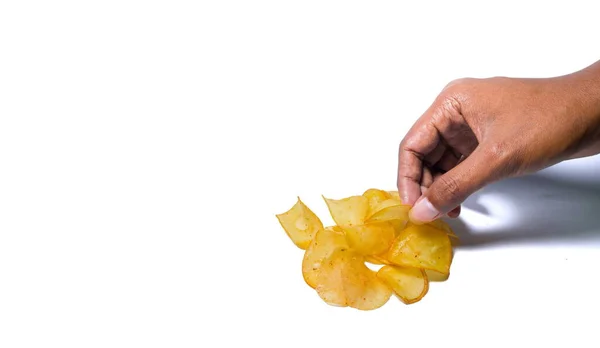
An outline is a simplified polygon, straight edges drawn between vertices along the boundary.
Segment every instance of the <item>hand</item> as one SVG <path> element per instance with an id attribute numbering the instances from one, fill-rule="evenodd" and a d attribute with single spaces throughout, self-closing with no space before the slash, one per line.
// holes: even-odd
<path id="1" fill-rule="evenodd" d="M 417 223 L 429 222 L 442 216 L 458 217 L 460 206 L 468 196 L 488 184 L 504 178 L 532 173 L 565 160 L 600 153 L 600 61 L 590 67 L 569 75 L 543 79 L 508 78 L 500 77 L 484 79 L 461 79 L 448 84 L 429 108 L 412 127 L 400 145 L 397 185 L 403 202 L 413 206 L 410 213 L 411 220 Z"/>

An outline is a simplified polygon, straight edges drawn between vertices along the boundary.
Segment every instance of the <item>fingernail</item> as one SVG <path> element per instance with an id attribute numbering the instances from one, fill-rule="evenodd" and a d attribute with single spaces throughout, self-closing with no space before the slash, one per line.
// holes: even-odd
<path id="1" fill-rule="evenodd" d="M 410 219 L 415 223 L 425 223 L 430 222 L 436 219 L 440 214 L 440 213 L 430 202 L 427 198 L 423 198 L 416 202 L 415 206 L 410 210 L 409 215 Z"/>

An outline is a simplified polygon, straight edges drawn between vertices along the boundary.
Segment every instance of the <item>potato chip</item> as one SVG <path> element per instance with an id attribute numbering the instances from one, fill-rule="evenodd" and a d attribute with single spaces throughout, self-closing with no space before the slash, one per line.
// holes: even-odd
<path id="1" fill-rule="evenodd" d="M 383 222 L 375 223 L 361 225 L 347 226 L 341 227 L 345 235 L 349 245 L 353 250 L 363 255 L 377 255 L 383 253 L 388 250 L 395 238 L 395 231 L 394 227 L 391 223 Z"/>
<path id="2" fill-rule="evenodd" d="M 337 250 L 324 261 L 318 274 L 316 291 L 325 303 L 335 306 L 346 307 L 350 307 L 362 310 L 372 310 L 382 306 L 391 298 L 392 291 L 383 281 L 376 277 L 376 273 L 371 270 L 365 265 L 362 257 L 353 253 L 349 250 Z"/>
<path id="3" fill-rule="evenodd" d="M 391 196 L 389 197 L 400 202 L 401 204 L 402 202 L 398 191 L 385 191 Z"/>
<path id="4" fill-rule="evenodd" d="M 323 197 L 326 203 L 330 213 L 333 219 L 338 226 L 351 226 L 363 224 L 369 209 L 368 200 L 365 196 L 352 196 L 337 200 Z"/>
<path id="5" fill-rule="evenodd" d="M 429 281 L 432 282 L 442 282 L 448 280 L 449 276 L 449 273 L 444 274 L 439 272 L 428 269 L 424 269 L 425 274 L 426 274 Z"/>
<path id="6" fill-rule="evenodd" d="M 424 270 L 410 267 L 384 266 L 377 272 L 377 277 L 383 281 L 388 286 L 392 289 L 394 293 L 400 300 L 406 304 L 411 304 L 419 301 L 427 294 L 429 287 L 429 282 Z"/>
<path id="7" fill-rule="evenodd" d="M 309 209 L 298 197 L 297 201 L 291 209 L 284 213 L 276 215 L 281 225 L 289 237 L 297 247 L 304 250 L 307 248 L 317 231 L 324 229 L 321 221 L 314 212 Z"/>
<path id="8" fill-rule="evenodd" d="M 450 236 L 456 238 L 458 238 L 451 228 L 449 224 L 443 220 L 441 219 L 437 219 L 427 224 L 429 225 L 436 228 L 440 229 L 444 231 Z"/>
<path id="9" fill-rule="evenodd" d="M 408 222 L 409 219 L 408 214 L 411 208 L 410 206 L 398 204 L 396 201 L 390 200 L 388 201 L 384 201 L 383 204 L 390 204 L 379 210 L 368 218 L 366 221 L 367 223 L 387 221 L 398 220 Z"/>
<path id="10" fill-rule="evenodd" d="M 452 247 L 449 237 L 446 232 L 432 227 L 428 225 L 411 225 L 400 232 L 387 254 L 387 259 L 394 264 L 402 266 L 429 269 L 444 274 L 448 274 L 452 258 Z"/>
<path id="11" fill-rule="evenodd" d="M 316 285 L 315 289 L 320 298 L 326 303 L 333 306 L 346 307 L 348 306 L 348 300 L 344 285 L 345 279 L 347 272 L 349 257 L 349 250 L 336 249 L 333 253 L 323 260 L 319 270 L 316 274 Z"/>
<path id="12" fill-rule="evenodd" d="M 352 257 L 349 261 L 348 266 L 345 270 L 344 289 L 346 293 L 348 306 L 362 310 L 371 310 L 376 309 L 384 305 L 391 297 L 392 291 L 382 280 L 377 277 L 375 272 L 366 267 L 362 258 L 358 257 Z"/>
<path id="13" fill-rule="evenodd" d="M 369 209 L 367 216 L 369 216 L 381 209 L 380 207 L 381 203 L 392 198 L 386 191 L 376 189 L 367 189 L 362 195 L 368 199 Z"/>
<path id="14" fill-rule="evenodd" d="M 397 237 L 401 231 L 405 229 L 407 225 L 408 221 L 402 220 L 390 220 L 389 223 L 391 223 L 394 228 L 395 232 L 395 236 Z"/>
<path id="15" fill-rule="evenodd" d="M 386 265 L 391 263 L 382 256 L 378 255 L 366 255 L 365 257 L 365 261 L 375 265 Z"/>
<path id="16" fill-rule="evenodd" d="M 332 226 L 319 231 L 316 234 L 305 253 L 302 262 L 302 271 L 303 277 L 307 284 L 313 288 L 316 288 L 317 284 L 318 273 L 322 263 L 326 259 L 337 250 L 345 251 L 345 250 L 349 249 L 344 232 L 337 226 Z"/>

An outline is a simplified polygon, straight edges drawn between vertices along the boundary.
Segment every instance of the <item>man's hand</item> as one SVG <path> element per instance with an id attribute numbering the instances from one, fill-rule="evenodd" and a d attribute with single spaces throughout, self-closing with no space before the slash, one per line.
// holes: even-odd
<path id="1" fill-rule="evenodd" d="M 443 215 L 454 217 L 459 216 L 461 203 L 470 195 L 487 184 L 501 179 L 530 173 L 568 159 L 600 153 L 600 61 L 588 68 L 566 76 L 543 79 L 492 78 L 486 79 L 461 79 L 448 84 L 429 108 L 412 127 L 400 145 L 397 185 L 402 199 L 406 204 L 414 205 L 410 215 L 412 220 L 417 223 L 429 222 Z"/>

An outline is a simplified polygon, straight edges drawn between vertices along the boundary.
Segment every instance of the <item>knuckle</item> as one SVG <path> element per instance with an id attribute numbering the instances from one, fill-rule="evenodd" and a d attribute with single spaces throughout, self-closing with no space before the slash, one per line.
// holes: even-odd
<path id="1" fill-rule="evenodd" d="M 493 143 L 489 146 L 486 149 L 485 155 L 487 160 L 491 161 L 491 163 L 503 163 L 507 161 L 510 157 L 510 150 L 511 146 L 508 142 L 502 141 L 498 141 Z"/>
<path id="2" fill-rule="evenodd" d="M 405 179 L 412 182 L 416 182 L 419 183 L 420 181 L 420 177 L 417 175 L 413 173 L 405 173 L 400 176 L 399 179 Z"/>
<path id="3" fill-rule="evenodd" d="M 476 89 L 476 79 L 472 78 L 462 78 L 450 82 L 444 89 L 440 96 L 442 98 L 441 103 L 446 111 L 454 114 L 462 112 L 462 105 L 468 106 L 469 101 L 473 99 Z"/>
<path id="4" fill-rule="evenodd" d="M 511 79 L 507 77 L 503 76 L 496 76 L 486 79 L 492 84 L 500 84 L 505 83 L 511 81 Z"/>
<path id="5" fill-rule="evenodd" d="M 461 103 L 458 98 L 454 95 L 449 95 L 444 98 L 441 104 L 443 112 L 441 114 L 445 117 L 451 120 L 455 120 L 457 116 L 461 115 Z"/>
<path id="6" fill-rule="evenodd" d="M 402 139 L 399 145 L 399 149 L 402 151 L 402 150 L 406 149 L 408 140 L 406 137 Z"/>
<path id="7" fill-rule="evenodd" d="M 468 86 L 472 83 L 474 79 L 465 77 L 466 78 L 461 78 L 453 80 L 446 85 L 444 89 L 446 91 L 453 91 L 462 89 Z"/>
<path id="8" fill-rule="evenodd" d="M 455 95 L 451 94 L 442 95 L 438 102 L 438 106 L 431 116 L 431 126 L 439 131 L 444 132 L 446 136 L 460 127 L 463 123 L 462 109 L 461 102 Z"/>
<path id="9" fill-rule="evenodd" d="M 399 148 L 399 153 L 401 158 L 413 156 L 418 158 L 419 160 L 423 160 L 424 156 L 423 154 L 419 152 L 414 150 L 414 146 L 415 144 L 419 139 L 406 138 L 401 141 Z"/>

